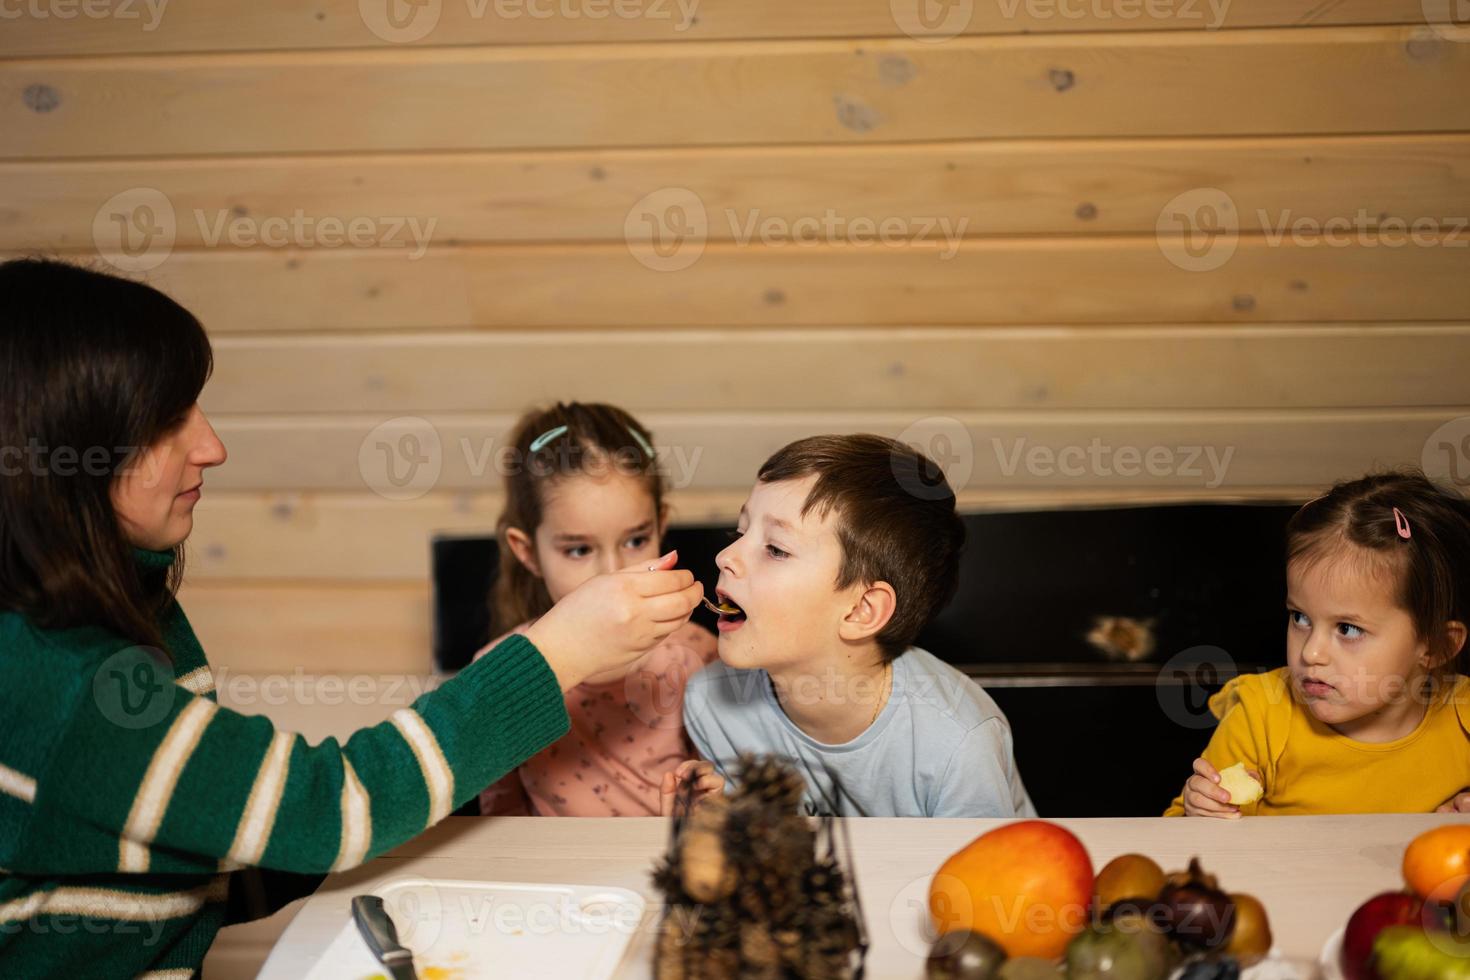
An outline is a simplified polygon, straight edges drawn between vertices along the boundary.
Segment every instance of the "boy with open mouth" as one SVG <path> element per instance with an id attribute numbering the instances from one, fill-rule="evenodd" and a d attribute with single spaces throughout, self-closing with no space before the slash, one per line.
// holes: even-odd
<path id="1" fill-rule="evenodd" d="M 775 754 L 792 759 L 807 779 L 807 811 L 856 816 L 1004 817 L 1036 815 L 1013 759 L 1011 730 L 1002 712 L 973 679 L 912 643 L 955 592 L 965 529 L 955 510 L 955 496 L 935 463 L 903 443 L 873 435 L 815 436 L 786 446 L 763 465 L 727 548 L 718 555 L 719 662 L 691 678 L 685 694 L 685 722 L 695 747 L 724 775 L 742 753 Z"/>

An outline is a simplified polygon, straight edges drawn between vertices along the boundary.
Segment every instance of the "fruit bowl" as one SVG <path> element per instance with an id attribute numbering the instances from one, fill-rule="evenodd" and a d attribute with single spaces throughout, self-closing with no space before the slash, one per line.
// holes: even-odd
<path id="1" fill-rule="evenodd" d="M 1252 966 L 1243 969 L 1240 973 L 1240 980 L 1328 980 L 1323 974 L 1320 964 L 1314 960 L 1283 955 L 1274 945 L 1266 956 Z M 1168 980 L 1179 980 L 1185 967 L 1176 967 Z"/>
<path id="2" fill-rule="evenodd" d="M 1289 957 L 1283 955 L 1274 945 L 1264 959 L 1241 972 L 1241 980 L 1327 980 L 1322 971 L 1320 964 L 1309 959 Z"/>
<path id="3" fill-rule="evenodd" d="M 1341 951 L 1345 936 L 1346 927 L 1340 927 L 1326 940 L 1317 963 L 1322 975 L 1322 980 L 1344 980 L 1340 964 Z"/>

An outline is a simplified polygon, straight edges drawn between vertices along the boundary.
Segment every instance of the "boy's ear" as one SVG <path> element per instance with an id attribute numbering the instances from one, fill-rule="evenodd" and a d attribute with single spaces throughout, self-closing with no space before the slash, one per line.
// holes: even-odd
<path id="1" fill-rule="evenodd" d="M 896 611 L 896 592 L 890 584 L 884 581 L 877 581 L 867 586 L 857 597 L 856 601 L 840 625 L 839 636 L 846 641 L 864 641 L 876 636 L 889 623 Z"/>
<path id="2" fill-rule="evenodd" d="M 536 558 L 534 545 L 530 537 L 517 527 L 506 528 L 505 535 L 506 542 L 515 558 L 532 574 L 538 578 L 543 577 Z"/>

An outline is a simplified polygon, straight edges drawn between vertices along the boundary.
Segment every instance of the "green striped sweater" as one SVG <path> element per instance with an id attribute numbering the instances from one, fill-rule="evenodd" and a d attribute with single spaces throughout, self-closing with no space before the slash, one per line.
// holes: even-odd
<path id="1" fill-rule="evenodd" d="M 197 971 L 219 928 L 311 891 L 322 874 L 359 865 L 418 834 L 568 731 L 563 695 L 549 666 L 527 638 L 516 636 L 378 726 L 313 746 L 297 735 L 277 731 L 265 717 L 242 715 L 218 706 L 209 665 L 182 610 L 175 602 L 161 621 L 172 664 L 98 627 L 43 631 L 16 613 L 0 613 L 0 937 L 0 977 L 189 977 Z M 172 554 L 138 552 L 147 574 L 163 575 Z M 271 884 L 274 901 L 248 903 L 264 881 Z"/>

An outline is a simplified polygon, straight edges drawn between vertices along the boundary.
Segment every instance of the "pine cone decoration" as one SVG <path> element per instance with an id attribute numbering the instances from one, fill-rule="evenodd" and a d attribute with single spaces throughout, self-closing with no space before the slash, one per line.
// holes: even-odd
<path id="1" fill-rule="evenodd" d="M 848 977 L 851 972 L 851 955 L 858 946 L 858 935 L 850 901 L 846 877 L 834 861 L 825 860 L 812 866 L 806 874 L 804 885 L 806 901 L 796 921 L 805 941 L 804 950 L 805 957 L 798 971 L 801 976 L 814 979 Z"/>
<path id="2" fill-rule="evenodd" d="M 806 787 L 797 769 L 775 758 L 741 758 L 733 795 L 700 803 L 682 824 L 668 858 L 654 866 L 653 883 L 668 901 L 657 945 L 655 972 L 659 980 L 788 980 L 792 978 L 844 980 L 854 974 L 853 951 L 860 947 L 860 931 L 848 878 L 835 856 L 830 819 L 823 826 L 823 857 L 817 857 L 819 835 L 798 807 Z"/>
<path id="3" fill-rule="evenodd" d="M 796 813 L 805 790 L 805 781 L 797 771 L 788 764 L 773 757 L 760 757 L 742 756 L 735 774 L 742 798 L 760 806 L 776 806 Z"/>
<path id="4" fill-rule="evenodd" d="M 746 921 L 741 928 L 740 946 L 741 962 L 740 980 L 781 980 L 783 973 L 780 951 L 768 927 L 759 921 Z"/>

